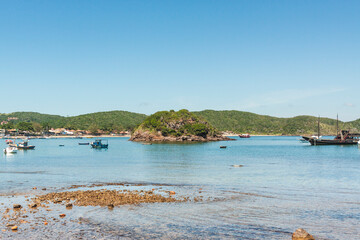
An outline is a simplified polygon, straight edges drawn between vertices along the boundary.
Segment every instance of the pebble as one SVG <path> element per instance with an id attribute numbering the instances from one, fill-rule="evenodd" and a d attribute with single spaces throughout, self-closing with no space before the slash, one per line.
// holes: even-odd
<path id="1" fill-rule="evenodd" d="M 15 231 L 19 229 L 18 228 L 17 226 L 13 226 L 12 228 L 11 226 L 11 230 Z"/>
<path id="2" fill-rule="evenodd" d="M 69 203 L 67 205 L 66 203 L 66 208 L 72 208 L 73 206 L 73 204 Z"/>
<path id="3" fill-rule="evenodd" d="M 60 214 L 59 216 L 62 218 L 66 216 L 66 214 Z"/>
<path id="4" fill-rule="evenodd" d="M 33 190 L 36 190 L 37 188 L 38 187 L 33 187 Z"/>
<path id="5" fill-rule="evenodd" d="M 110 209 L 113 209 L 114 207 L 114 205 L 113 204 L 109 204 L 107 207 Z"/>
<path id="6" fill-rule="evenodd" d="M 36 208 L 38 206 L 36 205 L 38 204 L 34 203 L 29 206 L 32 208 Z"/>
<path id="7" fill-rule="evenodd" d="M 175 195 L 175 191 L 169 191 L 169 194 L 173 195 L 174 193 Z"/>
<path id="8" fill-rule="evenodd" d="M 48 190 L 46 188 L 42 188 L 43 192 L 44 191 Z"/>
<path id="9" fill-rule="evenodd" d="M 48 221 L 47 223 L 45 220 L 44 225 L 48 225 Z"/>
<path id="10" fill-rule="evenodd" d="M 18 209 L 16 208 L 21 208 L 23 207 L 19 204 L 15 204 L 14 203 L 13 208 Z"/>

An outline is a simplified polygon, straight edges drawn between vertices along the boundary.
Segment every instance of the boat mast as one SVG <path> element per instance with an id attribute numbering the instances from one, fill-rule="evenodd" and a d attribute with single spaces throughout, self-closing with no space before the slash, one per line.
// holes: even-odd
<path id="1" fill-rule="evenodd" d="M 337 116 L 337 122 L 336 127 L 337 129 L 336 136 L 338 136 L 339 132 L 338 117 L 338 113 Z"/>
<path id="2" fill-rule="evenodd" d="M 319 114 L 318 121 L 318 138 L 320 138 L 320 116 Z"/>

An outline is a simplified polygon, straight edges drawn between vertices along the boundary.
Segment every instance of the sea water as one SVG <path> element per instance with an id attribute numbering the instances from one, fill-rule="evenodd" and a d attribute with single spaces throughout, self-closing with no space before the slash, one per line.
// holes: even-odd
<path id="1" fill-rule="evenodd" d="M 92 139 L 32 139 L 29 143 L 36 146 L 35 150 L 20 151 L 16 154 L 2 155 L 0 159 L 0 196 L 7 197 L 14 195 L 31 194 L 33 187 L 52 189 L 66 188 L 72 185 L 87 185 L 95 183 L 122 183 L 152 185 L 158 185 L 192 196 L 202 195 L 210 199 L 198 202 L 144 204 L 140 206 L 125 206 L 117 207 L 109 214 L 108 208 L 94 207 L 86 207 L 74 209 L 73 216 L 81 219 L 85 224 L 81 228 L 70 226 L 59 226 L 57 231 L 51 230 L 50 237 L 122 239 L 147 239 L 151 238 L 166 239 L 291 239 L 291 233 L 298 228 L 303 228 L 319 239 L 360 239 L 360 149 L 356 146 L 312 146 L 298 142 L 298 137 L 253 137 L 236 141 L 180 144 L 159 144 L 145 145 L 128 141 L 128 138 L 108 138 L 109 149 L 92 149 L 87 145 L 78 145 L 79 142 L 88 142 Z M 11 236 L 17 238 L 36 236 L 40 239 L 43 233 L 29 231 Z M 7 147 L 3 139 L 0 144 L 1 149 Z M 226 150 L 219 147 L 226 144 Z"/>

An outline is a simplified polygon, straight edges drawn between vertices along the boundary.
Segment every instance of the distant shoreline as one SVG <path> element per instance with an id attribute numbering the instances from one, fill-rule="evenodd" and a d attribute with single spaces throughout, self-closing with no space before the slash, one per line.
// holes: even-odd
<path id="1" fill-rule="evenodd" d="M 86 135 L 82 136 L 50 136 L 45 138 L 48 139 L 57 139 L 61 138 L 76 139 L 83 139 L 90 138 L 88 139 L 97 138 L 129 138 L 132 136 L 130 135 Z M 0 137 L 0 139 L 42 139 L 45 137 L 29 136 L 14 136 L 8 137 L 2 136 L 4 137 Z M 268 135 L 254 134 L 250 136 L 253 137 L 274 137 L 278 136 L 283 137 L 287 137 L 292 136 L 297 137 L 301 137 L 301 135 Z M 238 134 L 225 134 L 222 136 L 229 137 L 237 137 L 240 135 Z"/>
<path id="2" fill-rule="evenodd" d="M 76 136 L 72 136 L 68 135 L 66 136 L 53 136 L 45 137 L 45 139 L 56 139 L 60 138 L 79 139 L 83 139 L 90 138 L 88 139 L 97 138 L 117 138 L 121 137 L 125 138 L 127 137 L 131 137 L 131 135 L 109 135 L 90 135 Z M 12 136 L 8 137 L 2 136 L 4 137 L 0 137 L 0 138 L 5 139 L 44 139 L 44 137 L 42 136 Z"/>

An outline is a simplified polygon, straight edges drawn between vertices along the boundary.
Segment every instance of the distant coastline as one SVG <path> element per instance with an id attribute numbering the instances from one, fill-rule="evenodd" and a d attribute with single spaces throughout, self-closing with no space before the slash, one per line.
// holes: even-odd
<path id="1" fill-rule="evenodd" d="M 36 132 L 40 133 L 52 129 L 65 129 L 71 131 L 82 131 L 87 134 L 118 134 L 122 132 L 131 132 L 137 127 L 146 119 L 147 115 L 132 112 L 122 111 L 110 111 L 106 112 L 99 112 L 69 117 L 31 112 L 17 112 L 6 114 L 0 114 L 0 136 L 6 135 L 5 131 L 13 131 Z M 221 132 L 228 132 L 225 136 L 237 136 L 238 134 L 247 133 L 254 136 L 288 136 L 311 135 L 317 133 L 317 125 L 318 117 L 310 116 L 299 116 L 288 118 L 282 118 L 241 111 L 229 110 L 223 111 L 207 110 L 192 112 L 192 113 L 204 119 Z M 326 118 L 320 118 L 321 135 L 333 135 L 337 132 L 336 119 Z M 339 129 L 349 129 L 354 132 L 360 132 L 360 119 L 347 122 L 339 121 Z"/>

